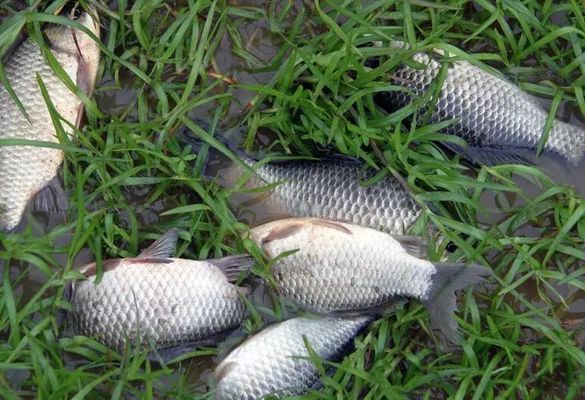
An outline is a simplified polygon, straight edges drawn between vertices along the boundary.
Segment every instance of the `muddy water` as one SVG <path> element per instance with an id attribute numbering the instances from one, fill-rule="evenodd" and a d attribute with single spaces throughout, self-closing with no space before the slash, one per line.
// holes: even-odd
<path id="1" fill-rule="evenodd" d="M 122 87 L 114 88 L 115 83 L 111 77 L 105 76 L 98 86 L 95 97 L 100 108 L 104 113 L 119 116 L 129 111 L 127 118 L 136 120 L 136 93 L 133 87 L 133 77 L 128 73 L 121 78 Z M 226 37 L 221 43 L 216 59 L 217 71 L 210 71 L 239 83 L 260 84 L 266 83 L 271 77 L 271 73 L 257 73 L 249 72 L 246 63 L 232 54 L 230 40 Z M 204 391 L 212 381 L 212 371 L 218 360 L 222 359 L 231 348 L 245 337 L 244 330 L 238 330 L 232 334 L 219 347 L 217 356 L 195 358 L 182 366 L 188 370 L 189 381 Z M 278 39 L 272 36 L 264 22 L 247 22 L 240 27 L 242 35 L 247 40 L 247 48 L 258 58 L 267 62 L 271 60 L 279 46 Z M 234 197 L 234 213 L 243 221 L 253 226 L 267 221 L 286 216 L 275 210 L 267 209 L 261 197 L 253 200 Z M 563 165 L 551 159 L 542 159 L 542 166 L 555 181 L 575 186 L 581 193 L 585 195 L 585 179 L 581 178 L 585 171 L 585 165 L 574 168 Z M 585 295 L 567 287 L 557 288 L 562 295 L 573 299 L 568 310 L 564 311 L 563 318 L 569 321 L 585 318 Z M 226 120 L 239 115 L 254 95 L 225 83 L 221 89 L 231 91 L 234 100 L 231 105 Z M 486 223 L 496 222 L 502 218 L 501 209 L 494 195 L 486 193 L 482 200 L 485 210 L 484 219 Z M 34 293 L 44 283 L 45 277 L 33 267 L 28 278 L 18 289 L 19 293 Z M 64 221 L 61 217 L 36 214 L 29 217 L 35 220 L 35 229 L 39 234 Z M 273 297 L 256 282 L 253 286 L 253 302 L 268 309 L 272 308 Z M 168 207 L 163 204 L 158 204 L 139 214 L 141 227 L 156 222 L 159 213 Z M 561 119 L 585 127 L 584 119 L 574 110 L 565 107 L 559 114 Z M 226 172 L 230 167 L 229 162 L 212 153 L 211 164 L 215 172 L 220 175 Z M 209 119 L 215 110 L 211 103 L 205 108 L 199 108 L 193 112 L 192 118 Z M 520 289 L 531 301 L 539 302 L 535 284 L 529 282 Z M 518 178 L 518 184 L 532 195 L 536 195 L 540 189 L 525 180 Z M 92 261 L 92 256 L 88 250 L 84 250 L 77 257 L 75 264 L 80 266 Z M 235 144 L 242 143 L 244 132 L 236 129 L 229 132 L 230 138 Z M 138 205 L 145 194 L 137 192 L 130 194 Z M 258 140 L 263 143 L 269 142 L 271 137 L 259 135 Z M 27 266 L 21 264 L 12 266 L 15 272 L 23 270 Z M 71 237 L 64 237 L 59 240 L 61 244 L 67 243 Z M 176 376 L 167 379 L 170 386 L 177 377 Z M 520 201 L 517 197 L 514 201 L 517 206 Z M 59 261 L 65 263 L 63 256 Z M 272 318 L 266 314 L 267 321 Z"/>

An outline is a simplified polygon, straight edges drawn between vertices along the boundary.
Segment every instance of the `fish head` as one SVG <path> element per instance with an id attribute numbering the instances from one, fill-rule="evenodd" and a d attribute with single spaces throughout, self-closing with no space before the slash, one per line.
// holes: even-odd
<path id="1" fill-rule="evenodd" d="M 100 30 L 100 25 L 97 10 L 93 7 L 89 7 L 86 12 L 77 5 L 65 15 L 71 20 L 81 24 L 87 31 L 64 25 L 51 25 L 44 32 L 47 42 L 53 53 L 60 62 L 62 67 L 70 76 L 70 77 L 85 94 L 90 95 L 94 89 L 100 57 L 99 45 L 96 39 L 99 40 Z M 62 64 L 64 59 L 66 59 L 65 65 Z M 88 34 L 87 32 L 91 33 L 93 37 Z M 58 57 L 62 55 L 65 57 Z"/>

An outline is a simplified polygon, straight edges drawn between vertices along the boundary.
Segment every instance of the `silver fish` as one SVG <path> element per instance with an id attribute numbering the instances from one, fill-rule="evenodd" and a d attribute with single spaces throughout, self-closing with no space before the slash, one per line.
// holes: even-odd
<path id="1" fill-rule="evenodd" d="M 257 188 L 270 184 L 280 183 L 266 193 L 262 200 L 262 205 L 269 210 L 276 210 L 277 214 L 292 217 L 315 217 L 345 220 L 391 233 L 404 234 L 423 212 L 407 189 L 393 176 L 386 176 L 373 185 L 365 186 L 359 182 L 372 177 L 371 172 L 363 172 L 361 163 L 355 160 L 341 159 L 324 159 L 320 160 L 281 161 L 264 164 L 255 169 L 257 175 L 250 178 L 246 188 Z M 231 185 L 244 173 L 241 167 L 235 164 L 221 174 L 225 185 Z M 239 152 L 239 157 L 252 168 L 256 162 Z"/>
<path id="2" fill-rule="evenodd" d="M 424 303 L 429 312 L 432 325 L 443 333 L 449 340 L 458 341 L 457 326 L 453 316 L 455 308 L 455 291 L 482 280 L 491 271 L 483 266 L 475 265 L 434 263 L 411 255 L 401 242 L 402 238 L 360 226 L 323 219 L 297 218 L 275 221 L 255 228 L 249 233 L 252 240 L 262 248 L 268 258 L 274 259 L 286 252 L 297 251 L 276 260 L 271 269 L 279 292 L 302 307 L 320 313 L 343 312 L 372 309 L 383 306 L 398 298 L 414 298 Z M 417 246 L 409 236 L 408 246 Z"/>
<path id="3" fill-rule="evenodd" d="M 7 80 L 25 109 L 29 119 L 22 113 L 4 85 L 0 86 L 0 139 L 26 139 L 58 143 L 57 134 L 37 80 L 37 75 L 40 77 L 56 110 L 64 120 L 70 124 L 79 126 L 83 111 L 83 103 L 56 75 L 42 54 L 39 45 L 29 38 L 17 46 L 5 64 L 5 71 Z M 59 168 L 63 160 L 62 150 L 41 147 L 14 145 L 0 146 L 0 231 L 12 231 L 19 223 L 26 207 L 35 196 L 40 208 L 63 210 L 65 202 L 62 189 L 56 177 Z M 70 78 L 85 94 L 90 94 L 94 86 L 99 62 L 99 46 L 88 34 L 66 26 L 52 25 L 44 30 L 45 39 L 54 57 Z M 84 11 L 78 15 L 74 9 L 70 17 L 83 25 L 95 35 L 99 37 L 99 22 Z M 62 127 L 67 134 L 71 135 L 73 131 L 67 123 L 61 122 Z"/>
<path id="4" fill-rule="evenodd" d="M 205 342 L 213 336 L 239 326 L 247 314 L 242 297 L 246 290 L 230 283 L 242 269 L 247 268 L 252 264 L 248 256 L 231 256 L 216 260 L 196 261 L 169 257 L 176 245 L 177 230 L 170 230 L 137 257 L 105 261 L 102 281 L 96 284 L 96 263 L 84 267 L 80 270 L 88 279 L 74 282 L 71 291 L 72 314 L 75 333 L 95 338 L 109 347 L 121 351 L 127 344 L 131 346 L 138 341 L 140 346 L 161 349 L 192 343 Z"/>
<path id="5" fill-rule="evenodd" d="M 216 396 L 216 400 L 251 400 L 260 399 L 270 394 L 280 396 L 290 396 L 301 395 L 308 389 L 318 384 L 319 376 L 318 371 L 310 359 L 305 339 L 313 350 L 321 359 L 330 361 L 340 359 L 353 339 L 372 319 L 368 315 L 349 319 L 337 318 L 295 318 L 270 326 L 247 340 L 228 355 L 216 368 L 215 375 L 218 381 Z"/>
<path id="6" fill-rule="evenodd" d="M 487 72 L 467 61 L 449 61 L 447 73 L 431 118 L 431 123 L 455 118 L 457 122 L 445 129 L 445 133 L 455 135 L 464 139 L 468 146 L 466 150 L 454 145 L 448 145 L 452 150 L 465 156 L 476 164 L 531 163 L 543 132 L 548 112 L 542 107 L 537 98 L 521 90 L 514 84 Z M 383 93 L 378 96 L 379 103 L 386 108 L 402 107 L 411 102 L 412 98 L 426 93 L 441 68 L 440 58 L 445 54 L 440 49 L 427 53 L 414 53 L 413 60 L 423 65 L 420 69 L 405 65 L 393 73 L 392 83 L 410 89 L 410 93 L 396 91 Z M 559 120 L 555 119 L 543 150 L 558 156 L 575 165 L 581 161 L 585 154 L 585 130 Z M 517 151 L 522 149 L 526 150 L 524 155 Z"/>

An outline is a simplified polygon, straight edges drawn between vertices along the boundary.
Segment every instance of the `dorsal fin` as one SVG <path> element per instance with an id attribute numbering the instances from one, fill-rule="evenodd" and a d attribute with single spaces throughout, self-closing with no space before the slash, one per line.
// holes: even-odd
<path id="1" fill-rule="evenodd" d="M 178 230 L 175 228 L 171 229 L 161 236 L 147 248 L 140 253 L 136 258 L 170 258 L 174 252 L 176 248 L 178 236 Z"/>
<path id="2" fill-rule="evenodd" d="M 314 225 L 317 225 L 337 230 L 346 234 L 351 235 L 354 233 L 351 230 L 340 223 L 341 221 L 334 220 L 320 219 L 315 219 L 311 221 Z"/>

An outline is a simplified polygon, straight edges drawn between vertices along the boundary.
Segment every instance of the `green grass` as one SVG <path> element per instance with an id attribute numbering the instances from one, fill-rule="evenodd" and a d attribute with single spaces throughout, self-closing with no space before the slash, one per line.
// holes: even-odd
<path id="1" fill-rule="evenodd" d="M 4 266 L 0 297 L 0 398 L 27 398 L 207 398 L 205 377 L 198 379 L 198 363 L 217 351 L 203 348 L 164 368 L 150 363 L 144 353 L 116 355 L 89 338 L 73 337 L 56 322 L 57 310 L 70 307 L 61 300 L 65 281 L 75 278 L 82 250 L 87 249 L 96 260 L 133 255 L 146 243 L 173 226 L 181 232 L 177 256 L 204 258 L 254 249 L 239 237 L 247 228 L 231 214 L 226 202 L 232 192 L 200 177 L 209 147 L 215 147 L 231 158 L 235 156 L 213 138 L 217 130 L 197 126 L 193 117 L 208 118 L 213 126 L 241 126 L 243 147 L 256 150 L 259 135 L 273 135 L 267 151 L 307 155 L 319 144 L 362 159 L 383 174 L 398 173 L 404 176 L 426 213 L 413 230 L 423 235 L 431 223 L 458 248 L 449 258 L 489 264 L 497 275 L 486 289 L 462 295 L 458 313 L 465 340 L 461 349 L 449 353 L 438 348 L 429 328 L 426 311 L 415 302 L 399 307 L 395 314 L 375 322 L 331 377 L 324 377 L 325 387 L 306 396 L 313 399 L 377 398 L 579 398 L 585 390 L 584 311 L 572 305 L 585 291 L 585 200 L 570 188 L 556 185 L 536 168 L 521 166 L 471 169 L 446 157 L 435 142 L 445 139 L 438 125 L 428 125 L 422 117 L 406 129 L 404 124 L 429 97 L 388 116 L 373 105 L 375 92 L 394 89 L 388 80 L 394 69 L 415 51 L 439 47 L 514 81 L 526 91 L 553 99 L 553 108 L 565 101 L 585 116 L 585 12 L 581 1 L 476 1 L 482 8 L 474 11 L 470 1 L 347 1 L 342 2 L 270 3 L 263 7 L 229 5 L 221 1 L 188 1 L 172 7 L 160 1 L 119 2 L 118 10 L 99 5 L 104 30 L 100 74 L 103 79 L 88 107 L 87 124 L 71 144 L 63 143 L 67 156 L 61 177 L 70 196 L 70 209 L 65 222 L 41 234 L 33 228 L 16 235 L 0 235 L 0 259 Z M 14 28 L 25 25 L 32 31 L 64 2 L 42 1 L 19 13 L 0 7 L 7 16 L 0 28 L 0 52 L 4 53 L 15 38 Z M 172 134 L 185 124 L 207 143 L 197 155 L 177 143 Z M 394 37 L 411 43 L 409 52 L 363 46 L 372 39 L 387 42 Z M 279 308 L 273 311 L 261 310 L 246 323 L 246 331 L 257 330 L 265 321 L 281 315 Z M 114 108 L 108 99 L 123 90 L 131 100 Z M 519 175 L 539 189 L 535 196 L 517 185 Z M 384 62 L 376 69 L 365 68 L 365 60 L 376 54 Z M 429 257 L 440 259 L 446 245 L 434 242 Z M 224 66 L 229 45 L 238 68 Z M 567 25 L 556 25 L 550 18 L 563 14 Z M 268 43 L 274 47 L 268 56 L 257 49 Z M 494 198 L 496 206 L 484 207 L 481 198 Z"/>

